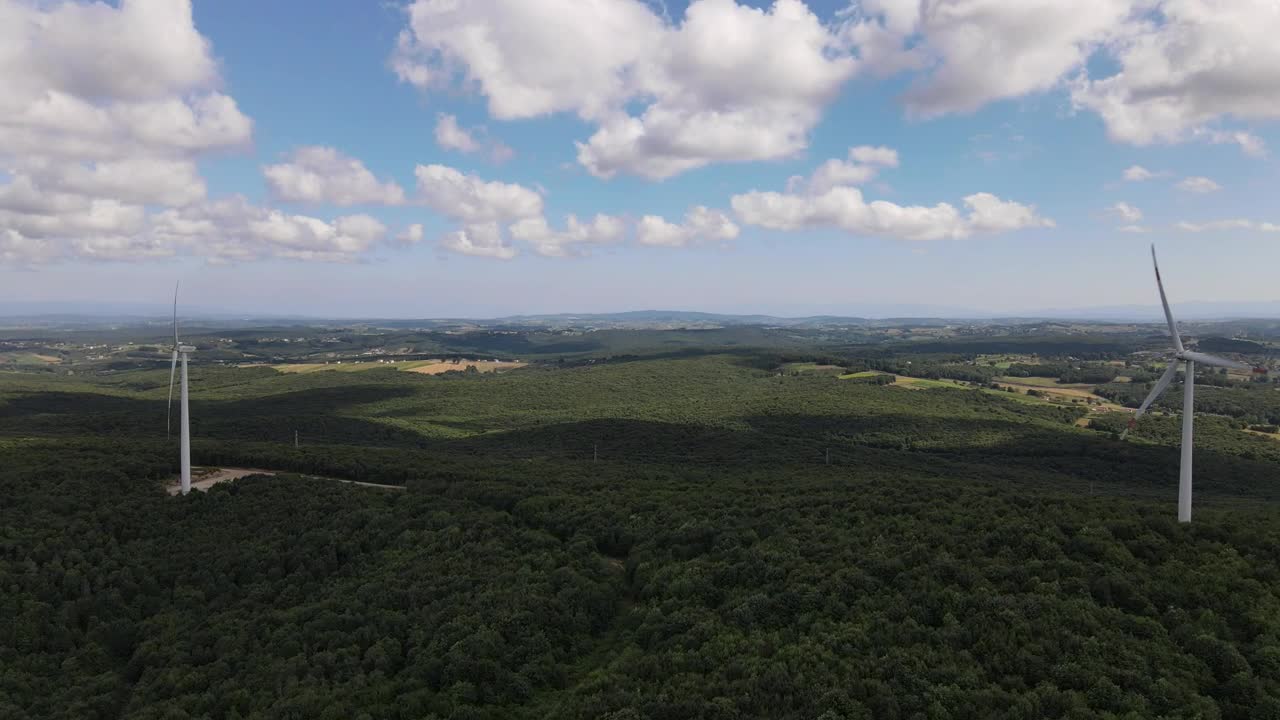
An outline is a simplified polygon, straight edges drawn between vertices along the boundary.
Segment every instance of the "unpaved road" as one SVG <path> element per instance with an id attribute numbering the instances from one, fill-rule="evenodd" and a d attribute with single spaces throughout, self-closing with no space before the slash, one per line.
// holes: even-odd
<path id="1" fill-rule="evenodd" d="M 246 476 L 259 474 L 266 475 L 276 475 L 278 471 L 244 468 L 193 468 L 192 489 L 204 491 L 216 484 L 223 482 L 232 481 Z M 407 488 L 400 485 L 387 485 L 299 474 L 303 477 L 315 480 L 327 480 L 373 488 L 402 491 Z M 180 484 L 176 482 L 166 487 L 168 494 L 173 495 L 179 494 L 181 490 Z"/>

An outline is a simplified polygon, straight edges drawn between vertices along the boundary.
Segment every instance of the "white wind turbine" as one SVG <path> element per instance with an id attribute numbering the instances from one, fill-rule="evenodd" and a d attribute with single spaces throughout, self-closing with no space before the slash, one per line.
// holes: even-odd
<path id="1" fill-rule="evenodd" d="M 1152 255 L 1158 289 L 1174 348 L 1174 354 L 1165 371 L 1135 414 L 1121 438 L 1125 437 L 1151 405 L 1169 386 L 1176 375 L 1178 364 L 1183 363 L 1185 376 L 1179 492 L 1178 517 L 1180 522 L 1191 522 L 1193 446 L 1194 400 L 1194 369 L 1196 363 L 1217 367 L 1259 371 L 1249 365 L 1203 353 L 1185 350 L 1168 304 L 1156 259 L 1155 248 L 1152 244 Z"/>
<path id="2" fill-rule="evenodd" d="M 175 284 L 173 327 L 174 338 L 173 343 L 166 428 L 167 436 L 171 431 L 171 422 L 173 391 L 173 385 L 179 357 L 181 357 L 182 368 L 180 392 L 180 472 L 181 494 L 189 494 L 191 482 L 190 441 L 188 391 L 188 354 L 196 349 L 192 346 L 180 345 L 178 338 L 177 310 L 178 284 Z"/>

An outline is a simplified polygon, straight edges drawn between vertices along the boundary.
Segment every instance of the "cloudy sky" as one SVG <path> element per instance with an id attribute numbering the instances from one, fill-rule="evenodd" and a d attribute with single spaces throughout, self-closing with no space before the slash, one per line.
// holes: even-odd
<path id="1" fill-rule="evenodd" d="M 191 305 L 245 311 L 340 315 L 443 316 L 660 308 L 785 314 L 873 312 L 879 305 L 939 305 L 1009 312 L 1155 301 L 1146 248 L 1157 242 L 1173 300 L 1280 301 L 1280 164 L 1280 4 L 1272 0 L 886 0 L 454 0 L 343 3 L 294 0 L 123 0 L 113 3 L 54 0 L 0 1 L 0 302 L 163 303 L 178 278 Z"/>

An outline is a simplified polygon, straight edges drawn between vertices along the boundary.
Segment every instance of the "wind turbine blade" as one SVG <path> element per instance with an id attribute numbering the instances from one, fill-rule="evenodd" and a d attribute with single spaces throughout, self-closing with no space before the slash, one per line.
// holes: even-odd
<path id="1" fill-rule="evenodd" d="M 174 345 L 175 349 L 179 345 L 177 319 L 177 311 L 178 293 L 180 281 L 176 281 L 175 284 L 175 288 L 173 310 L 173 323 Z"/>
<path id="2" fill-rule="evenodd" d="M 167 406 L 166 425 L 166 437 L 171 433 L 171 421 L 172 409 L 173 389 L 178 358 L 178 351 L 176 345 L 172 353 L 171 370 L 169 389 L 169 394 Z"/>
<path id="3" fill-rule="evenodd" d="M 1177 361 L 1171 361 L 1165 371 L 1144 401 L 1137 410 L 1131 419 L 1128 426 L 1121 436 L 1123 440 L 1136 424 L 1137 419 L 1143 415 L 1153 403 L 1170 385 L 1177 373 Z"/>
<path id="4" fill-rule="evenodd" d="M 1156 253 L 1154 243 L 1151 248 L 1154 268 L 1163 309 L 1174 345 L 1178 352 L 1182 352 L 1184 348 L 1169 306 L 1163 285 L 1156 257 Z"/>
<path id="5" fill-rule="evenodd" d="M 1216 367 L 1244 370 L 1254 370 L 1253 366 L 1227 359 L 1203 353 L 1192 351 L 1186 351 L 1181 354 L 1182 358 L 1198 363 Z"/>

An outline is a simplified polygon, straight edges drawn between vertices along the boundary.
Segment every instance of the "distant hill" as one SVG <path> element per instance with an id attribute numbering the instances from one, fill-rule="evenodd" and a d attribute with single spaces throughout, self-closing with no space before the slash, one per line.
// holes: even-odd
<path id="1" fill-rule="evenodd" d="M 1158 306 L 1128 305 L 1070 309 L 1051 309 L 1008 314 L 919 305 L 880 305 L 856 314 L 824 314 L 790 317 L 761 314 L 736 314 L 678 310 L 644 310 L 608 313 L 565 313 L 518 315 L 489 318 L 442 317 L 432 318 L 345 317 L 254 314 L 183 305 L 180 309 L 180 318 L 211 326 L 342 326 L 365 325 L 389 328 L 435 329 L 457 327 L 488 328 L 506 327 L 647 329 L 702 328 L 753 325 L 779 327 L 869 327 L 1016 324 L 1058 321 L 1117 323 L 1162 323 L 1163 317 Z M 84 327 L 147 324 L 168 320 L 167 308 L 152 304 L 112 303 L 90 306 L 80 303 L 0 302 L 0 327 Z M 1280 319 L 1280 302 L 1241 303 L 1191 302 L 1175 305 L 1174 311 L 1181 322 L 1223 321 L 1237 319 Z"/>

